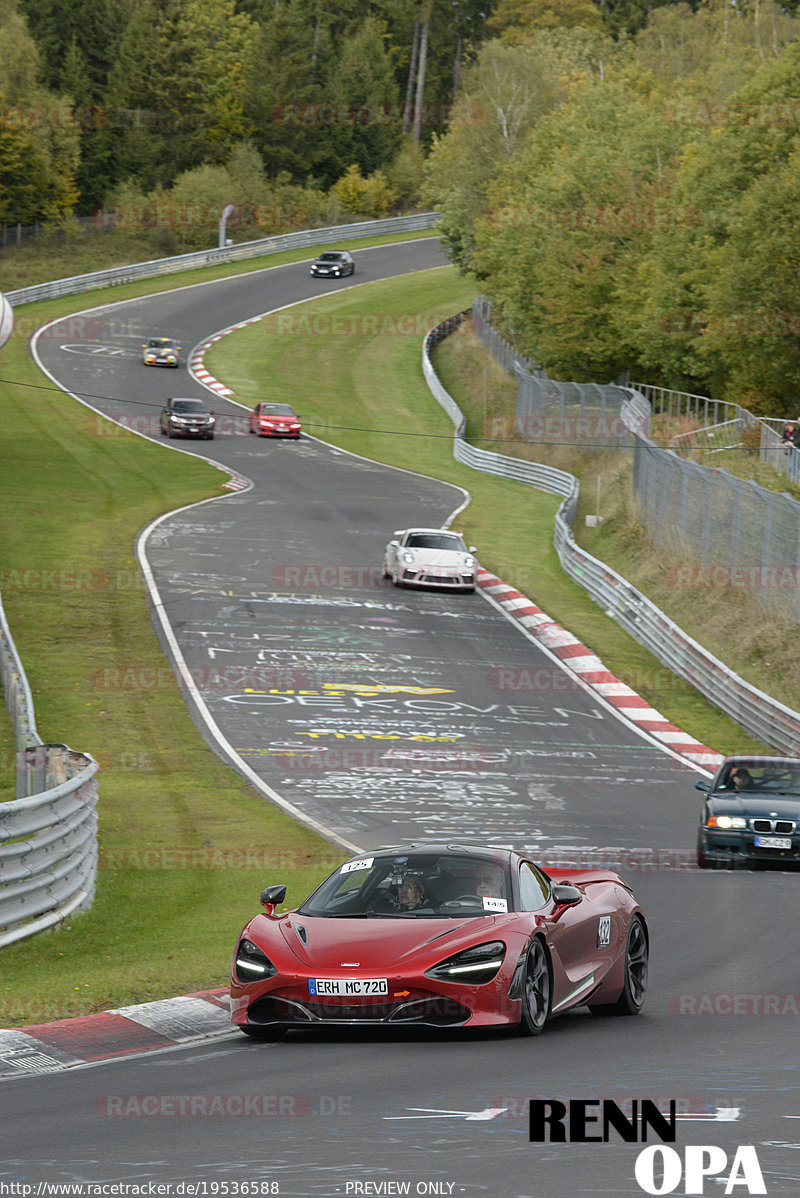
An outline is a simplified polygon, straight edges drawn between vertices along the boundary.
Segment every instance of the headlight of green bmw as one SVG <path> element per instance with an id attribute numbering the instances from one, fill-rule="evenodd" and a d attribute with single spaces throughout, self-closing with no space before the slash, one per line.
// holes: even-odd
<path id="1" fill-rule="evenodd" d="M 738 816 L 724 815 L 710 815 L 706 821 L 706 827 L 724 830 L 736 829 L 738 830 L 747 828 L 747 822 L 745 818 Z"/>

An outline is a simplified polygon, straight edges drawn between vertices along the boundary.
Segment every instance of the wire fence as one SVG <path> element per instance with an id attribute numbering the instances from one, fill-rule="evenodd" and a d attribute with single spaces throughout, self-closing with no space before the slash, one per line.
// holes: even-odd
<path id="1" fill-rule="evenodd" d="M 523 369 L 505 342 L 497 360 L 519 379 L 516 413 L 517 431 L 528 439 L 602 449 L 633 443 L 633 487 L 641 516 L 654 543 L 674 556 L 674 570 L 684 569 L 687 586 L 699 566 L 715 584 L 744 588 L 768 612 L 796 623 L 800 618 L 800 504 L 789 495 L 737 478 L 720 466 L 703 465 L 692 458 L 708 459 L 753 444 L 762 459 L 795 480 L 800 473 L 800 451 L 780 440 L 784 422 L 757 417 L 739 405 L 685 392 L 638 383 L 631 388 L 557 382 L 538 369 L 535 374 Z M 673 434 L 669 450 L 658 446 L 649 438 L 651 417 L 664 417 L 670 427 L 694 426 Z M 482 297 L 472 309 L 479 312 L 479 338 L 493 352 L 490 303 Z"/>
<path id="2" fill-rule="evenodd" d="M 564 497 L 555 518 L 554 546 L 563 569 L 602 609 L 661 662 L 749 732 L 757 740 L 782 754 L 800 755 L 800 714 L 748 683 L 690 637 L 661 610 L 614 570 L 576 544 L 573 532 L 579 493 L 579 481 L 567 472 L 517 458 L 477 449 L 464 440 L 465 417 L 438 377 L 430 359 L 430 350 L 462 322 L 464 313 L 439 325 L 426 337 L 423 349 L 423 371 L 428 387 L 455 425 L 454 457 L 478 470 L 514 479 Z M 682 465 L 692 467 L 693 463 L 684 463 L 674 454 L 658 449 L 645 439 L 636 438 L 636 453 L 653 451 Z M 703 766 L 719 764 L 698 746 L 697 752 L 683 754 Z"/>
<path id="3" fill-rule="evenodd" d="M 800 482 L 800 451 L 792 444 L 785 443 L 781 437 L 787 420 L 758 417 L 739 405 L 698 395 L 636 382 L 635 388 L 648 399 L 654 416 L 663 417 L 671 425 L 680 426 L 682 422 L 695 426 L 687 431 L 674 434 L 670 443 L 683 456 L 701 456 L 744 446 L 749 429 L 756 430 L 760 459 L 778 472 L 786 475 L 794 483 Z"/>
<path id="4" fill-rule="evenodd" d="M 800 503 L 788 495 L 764 489 L 753 481 L 738 479 L 722 468 L 712 469 L 679 457 L 676 453 L 660 449 L 644 439 L 636 437 L 633 466 L 633 486 L 641 514 L 656 545 L 666 547 L 683 566 L 688 584 L 693 566 L 700 566 L 716 586 L 744 587 L 768 611 L 792 621 L 800 620 Z"/>
<path id="5" fill-rule="evenodd" d="M 517 378 L 518 385 L 515 415 L 515 432 L 528 442 L 602 449 L 611 449 L 630 444 L 632 430 L 646 436 L 649 432 L 650 406 L 631 389 L 612 384 L 588 384 L 561 382 L 552 378 L 529 359 L 515 353 L 513 348 L 491 325 L 491 302 L 484 297 L 479 297 L 473 302 L 471 316 L 476 334 L 502 367 Z"/>

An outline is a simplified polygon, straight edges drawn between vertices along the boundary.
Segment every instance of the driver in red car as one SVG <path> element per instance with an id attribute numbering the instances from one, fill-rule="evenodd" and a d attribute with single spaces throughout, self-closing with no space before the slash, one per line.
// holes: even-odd
<path id="1" fill-rule="evenodd" d="M 401 910 L 410 910 L 428 905 L 423 884 L 420 878 L 410 875 L 405 875 L 398 889 L 397 903 Z"/>

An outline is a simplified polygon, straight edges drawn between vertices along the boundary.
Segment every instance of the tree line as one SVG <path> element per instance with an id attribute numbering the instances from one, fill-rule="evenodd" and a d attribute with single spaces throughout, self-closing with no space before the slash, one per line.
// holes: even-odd
<path id="1" fill-rule="evenodd" d="M 528 19 L 545 23 L 587 21 L 617 38 L 642 25 L 652 4 L 669 0 L 358 0 L 95 0 L 0 0 L 0 222 L 29 224 L 122 207 L 127 214 L 171 202 L 173 187 L 203 203 L 216 204 L 220 190 L 232 201 L 268 218 L 324 214 L 332 204 L 369 215 L 418 199 L 422 160 L 436 133 L 444 133 L 461 78 L 486 41 Z"/>
<path id="2" fill-rule="evenodd" d="M 515 345 L 559 378 L 607 381 L 630 371 L 635 378 L 737 401 L 762 415 L 796 415 L 800 357 L 800 170 L 800 20 L 794 6 L 763 0 L 710 0 L 656 7 L 635 33 L 614 39 L 591 13 L 567 26 L 515 21 L 482 47 L 462 79 L 460 97 L 492 115 L 481 127 L 453 127 L 435 140 L 426 164 L 425 199 L 443 212 L 446 238 L 455 261 L 478 278 Z M 493 24 L 510 8 L 530 11 L 520 0 L 501 0 Z M 584 0 L 567 0 L 576 14 Z"/>
<path id="3" fill-rule="evenodd" d="M 606 380 L 624 373 L 737 401 L 763 414 L 788 412 L 800 366 L 797 215 L 800 112 L 800 17 L 795 0 L 337 0 L 47 0 L 0 0 L 0 223 L 67 222 L 72 214 L 110 213 L 124 229 L 156 228 L 166 254 L 206 243 L 224 205 L 236 205 L 228 227 L 237 238 L 407 209 L 419 203 L 441 210 L 452 259 L 476 278 L 519 348 L 559 377 Z"/>

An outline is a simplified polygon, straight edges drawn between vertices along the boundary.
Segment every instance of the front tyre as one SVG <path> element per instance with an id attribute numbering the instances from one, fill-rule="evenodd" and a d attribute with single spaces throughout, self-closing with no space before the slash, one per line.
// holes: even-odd
<path id="1" fill-rule="evenodd" d="M 532 1036 L 541 1034 L 550 1013 L 551 995 L 551 982 L 548 958 L 543 942 L 539 937 L 535 937 L 532 941 L 527 955 L 524 970 L 522 998 L 522 1007 L 519 1030 L 522 1034 Z"/>
<path id="2" fill-rule="evenodd" d="M 593 1014 L 625 1015 L 636 1015 L 643 1009 L 646 998 L 648 975 L 649 949 L 646 930 L 642 918 L 638 915 L 634 915 L 629 925 L 625 952 L 623 989 L 617 1001 L 611 1004 L 589 1007 Z"/>

